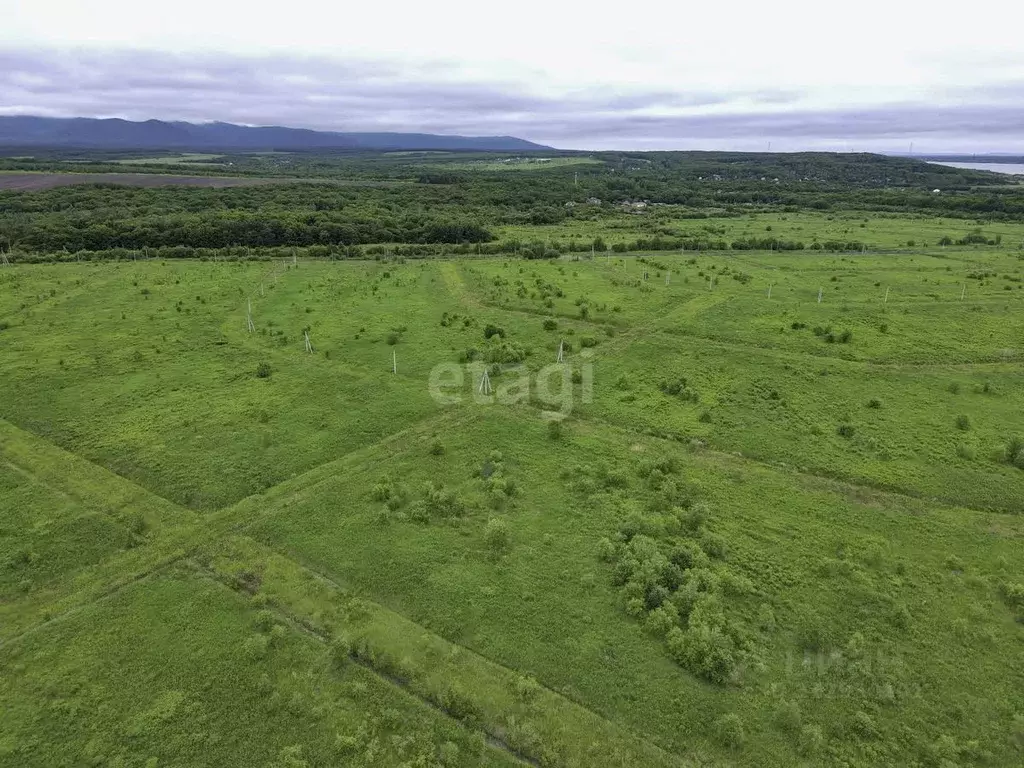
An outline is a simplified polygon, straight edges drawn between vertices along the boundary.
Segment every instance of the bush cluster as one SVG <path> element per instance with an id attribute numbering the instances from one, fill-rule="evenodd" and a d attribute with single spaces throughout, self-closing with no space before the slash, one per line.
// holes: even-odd
<path id="1" fill-rule="evenodd" d="M 749 644 L 748 633 L 741 623 L 726 617 L 725 605 L 726 595 L 749 591 L 749 583 L 714 562 L 726 557 L 727 545 L 724 538 L 706 529 L 711 512 L 707 504 L 693 500 L 687 490 L 678 491 L 687 484 L 676 476 L 680 469 L 674 458 L 644 461 L 637 470 L 647 485 L 663 498 L 688 498 L 688 505 L 669 507 L 668 513 L 655 517 L 642 515 L 634 511 L 622 520 L 615 540 L 603 539 L 598 543 L 597 554 L 602 561 L 613 564 L 612 582 L 619 587 L 625 612 L 642 622 L 647 631 L 664 639 L 667 652 L 679 664 L 694 674 L 712 682 L 724 684 L 733 677 L 738 663 Z"/>
<path id="2" fill-rule="evenodd" d="M 831 326 L 817 326 L 812 330 L 816 336 L 822 339 L 827 343 L 841 343 L 845 344 L 852 342 L 852 331 L 848 330 L 844 330 L 838 333 L 832 330 Z"/>
<path id="3" fill-rule="evenodd" d="M 1020 469 L 1024 469 L 1024 438 L 1018 436 L 1014 436 L 1007 442 L 1004 455 L 1007 462 Z"/>
<path id="4" fill-rule="evenodd" d="M 699 393 L 694 389 L 689 386 L 688 380 L 684 377 L 679 377 L 662 381 L 659 386 L 660 389 L 664 394 L 680 398 L 681 400 L 695 403 L 699 401 Z"/>

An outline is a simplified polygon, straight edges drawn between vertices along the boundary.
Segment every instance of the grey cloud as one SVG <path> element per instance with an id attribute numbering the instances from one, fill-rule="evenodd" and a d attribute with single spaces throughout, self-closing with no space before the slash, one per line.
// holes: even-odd
<path id="1" fill-rule="evenodd" d="M 796 147 L 834 140 L 881 142 L 919 137 L 981 137 L 997 146 L 1019 141 L 1024 118 L 1024 99 L 1013 101 L 1012 94 L 1024 94 L 1024 82 L 999 83 L 991 88 L 944 94 L 953 101 L 931 106 L 919 103 L 851 110 L 815 111 L 802 106 L 804 93 L 782 90 L 754 93 L 636 87 L 627 91 L 580 90 L 558 97 L 537 94 L 541 82 L 478 82 L 466 68 L 439 59 L 414 66 L 397 62 L 276 55 L 259 56 L 191 55 L 150 51 L 0 50 L 0 113 L 109 117 L 272 124 L 345 131 L 397 130 L 473 134 L 512 134 L 557 146 L 645 148 L 749 143 L 776 139 Z"/>

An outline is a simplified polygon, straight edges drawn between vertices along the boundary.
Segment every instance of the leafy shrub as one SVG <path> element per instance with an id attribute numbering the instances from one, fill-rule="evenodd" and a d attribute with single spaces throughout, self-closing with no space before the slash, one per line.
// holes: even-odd
<path id="1" fill-rule="evenodd" d="M 896 603 L 891 608 L 887 617 L 892 625 L 900 629 L 905 629 L 910 626 L 912 618 L 909 610 L 905 604 L 901 603 Z"/>
<path id="2" fill-rule="evenodd" d="M 529 353 L 520 343 L 502 340 L 500 343 L 494 344 L 488 347 L 485 354 L 485 358 L 486 362 L 494 364 L 515 364 L 523 362 Z"/>
<path id="3" fill-rule="evenodd" d="M 867 402 L 867 407 L 874 409 L 879 409 L 882 407 L 882 403 L 880 399 L 876 398 L 872 398 Z"/>
<path id="4" fill-rule="evenodd" d="M 557 321 L 552 318 L 544 319 L 543 326 L 544 331 L 553 331 L 557 329 L 558 325 Z"/>
<path id="5" fill-rule="evenodd" d="M 722 684 L 728 681 L 736 667 L 735 648 L 732 638 L 720 628 L 701 623 L 694 624 L 691 619 L 691 625 L 684 631 L 676 627 L 669 631 L 667 638 L 667 644 L 670 655 L 681 665 L 691 672 L 712 682 Z"/>
<path id="6" fill-rule="evenodd" d="M 584 336 L 580 338 L 580 344 L 581 348 L 592 348 L 597 346 L 598 341 L 595 337 L 589 336 Z"/>
<path id="7" fill-rule="evenodd" d="M 962 431 L 969 431 L 971 427 L 971 422 L 968 416 L 962 414 L 957 416 L 956 421 L 956 427 Z"/>
<path id="8" fill-rule="evenodd" d="M 853 731 L 863 738 L 874 738 L 877 734 L 877 728 L 872 718 L 865 712 L 860 710 L 855 713 L 852 723 Z"/>
<path id="9" fill-rule="evenodd" d="M 460 751 L 458 745 L 451 741 L 445 741 L 438 749 L 438 762 L 443 766 L 455 766 L 460 765 Z"/>
<path id="10" fill-rule="evenodd" d="M 393 490 L 389 481 L 385 479 L 375 484 L 371 491 L 371 497 L 374 501 L 383 502 L 387 501 L 391 497 Z"/>
<path id="11" fill-rule="evenodd" d="M 479 721 L 481 713 L 473 699 L 459 688 L 453 686 L 441 693 L 439 704 L 446 712 L 454 718 L 469 723 L 474 723 Z"/>
<path id="12" fill-rule="evenodd" d="M 271 646 L 279 646 L 283 641 L 287 634 L 287 629 L 282 624 L 274 624 L 270 629 L 268 636 L 268 641 Z"/>
<path id="13" fill-rule="evenodd" d="M 728 713 L 718 718 L 715 722 L 715 728 L 716 736 L 722 744 L 732 749 L 737 749 L 741 748 L 745 740 L 745 735 L 741 719 L 734 713 Z"/>
<path id="14" fill-rule="evenodd" d="M 273 612 L 267 609 L 263 609 L 256 612 L 254 619 L 254 624 L 256 628 L 262 631 L 266 631 L 272 628 L 276 622 Z"/>
<path id="15" fill-rule="evenodd" d="M 853 425 L 844 423 L 839 425 L 837 429 L 837 434 L 842 437 L 849 439 L 853 436 L 855 432 L 855 428 Z"/>
<path id="16" fill-rule="evenodd" d="M 774 725 L 781 730 L 794 735 L 800 732 L 802 725 L 802 718 L 799 705 L 794 701 L 783 701 L 776 709 L 774 715 Z"/>
<path id="17" fill-rule="evenodd" d="M 507 552 L 511 544 L 511 535 L 510 530 L 506 522 L 499 518 L 491 518 L 486 525 L 484 533 L 484 541 L 489 551 L 495 556 L 499 556 Z"/>
<path id="18" fill-rule="evenodd" d="M 260 634 L 247 638 L 243 644 L 242 651 L 244 657 L 250 661 L 257 661 L 265 657 L 269 648 L 270 642 L 268 636 Z"/>
<path id="19" fill-rule="evenodd" d="M 434 440 L 431 445 L 429 449 L 430 454 L 435 456 L 439 456 L 444 455 L 446 449 L 443 443 L 439 440 Z"/>
<path id="20" fill-rule="evenodd" d="M 484 336 L 486 339 L 490 339 L 495 336 L 497 336 L 504 339 L 506 335 L 504 329 L 489 323 L 484 330 Z"/>
<path id="21" fill-rule="evenodd" d="M 604 562 L 613 562 L 616 556 L 616 548 L 613 542 L 607 538 L 603 538 L 598 542 L 597 549 L 597 557 Z"/>
<path id="22" fill-rule="evenodd" d="M 650 612 L 645 623 L 645 629 L 652 634 L 661 637 L 665 636 L 670 630 L 678 626 L 679 620 L 679 612 L 671 602 L 664 601 L 661 605 Z"/>
<path id="23" fill-rule="evenodd" d="M 714 559 L 725 559 L 727 554 L 728 546 L 726 541 L 722 536 L 712 533 L 707 533 L 701 538 L 700 543 L 702 548 L 708 556 Z"/>
<path id="24" fill-rule="evenodd" d="M 353 651 L 351 640 L 347 635 L 341 635 L 333 638 L 330 649 L 333 663 L 338 667 L 342 667 L 348 664 L 351 659 Z"/>
<path id="25" fill-rule="evenodd" d="M 430 519 L 430 514 L 426 504 L 422 499 L 416 499 L 410 506 L 407 513 L 410 520 L 420 523 L 428 523 Z"/>
<path id="26" fill-rule="evenodd" d="M 825 744 L 825 738 L 822 729 L 816 725 L 806 725 L 801 730 L 798 745 L 799 752 L 803 755 L 809 757 L 819 754 L 822 750 Z"/>
<path id="27" fill-rule="evenodd" d="M 1005 450 L 1005 458 L 1007 462 L 1021 469 L 1024 469 L 1024 438 L 1017 436 L 1013 436 L 1007 443 Z"/>
<path id="28" fill-rule="evenodd" d="M 697 391 L 688 387 L 688 381 L 684 376 L 669 380 L 663 380 L 660 385 L 661 391 L 667 395 L 680 397 L 682 400 L 696 402 L 700 399 Z"/>
<path id="29" fill-rule="evenodd" d="M 1024 752 L 1024 715 L 1020 714 L 1014 715 L 1011 730 L 1011 738 L 1012 742 L 1020 752 Z"/>
<path id="30" fill-rule="evenodd" d="M 514 685 L 514 692 L 517 698 L 523 701 L 531 701 L 539 694 L 542 689 L 536 679 L 529 675 L 517 676 Z"/>
<path id="31" fill-rule="evenodd" d="M 827 633 L 821 623 L 817 619 L 810 618 L 804 620 L 799 626 L 797 630 L 797 642 L 801 649 L 805 651 L 817 652 L 825 650 L 829 645 L 829 641 Z"/>
<path id="32" fill-rule="evenodd" d="M 681 521 L 692 533 L 697 533 L 710 517 L 711 513 L 709 505 L 704 502 L 695 502 L 681 517 Z M 725 545 L 724 540 L 720 544 L 724 547 Z"/>
<path id="33" fill-rule="evenodd" d="M 394 331 L 389 331 L 386 337 L 386 343 L 392 346 L 396 345 L 400 340 L 401 336 L 398 332 Z"/>
<path id="34" fill-rule="evenodd" d="M 447 517 L 460 517 L 465 515 L 466 511 L 465 503 L 461 500 L 455 491 L 427 483 L 425 503 L 427 512 L 432 516 Z"/>
<path id="35" fill-rule="evenodd" d="M 639 598 L 631 598 L 627 600 L 625 607 L 626 613 L 633 618 L 638 618 L 643 615 L 645 608 L 644 601 Z"/>
<path id="36" fill-rule="evenodd" d="M 683 541 L 676 544 L 672 549 L 669 555 L 670 562 L 683 570 L 702 568 L 706 567 L 709 563 L 709 559 L 705 552 L 692 541 Z"/>
<path id="37" fill-rule="evenodd" d="M 271 374 L 271 368 L 269 364 L 265 362 L 258 363 L 256 370 L 256 376 L 259 378 L 269 378 Z"/>
<path id="38" fill-rule="evenodd" d="M 957 382 L 953 382 L 948 385 L 947 389 L 950 393 L 955 395 L 960 393 L 960 384 Z"/>
<path id="39" fill-rule="evenodd" d="M 1000 595 L 1006 604 L 1011 607 L 1024 608 L 1024 583 L 1008 582 L 1002 582 L 999 586 L 999 591 Z"/>
<path id="40" fill-rule="evenodd" d="M 977 452 L 974 447 L 966 443 L 959 443 L 956 449 L 957 455 L 961 458 L 970 461 L 977 459 Z"/>

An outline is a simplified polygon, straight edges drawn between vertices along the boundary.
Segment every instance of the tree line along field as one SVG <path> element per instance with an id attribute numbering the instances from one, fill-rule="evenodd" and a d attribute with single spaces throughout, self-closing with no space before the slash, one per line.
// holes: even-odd
<path id="1" fill-rule="evenodd" d="M 929 243 L 900 253 L 725 251 L 579 254 L 559 259 L 113 260 L 0 266 L 0 506 L 7 511 L 0 539 L 0 763 L 14 765 L 512 766 L 1017 765 L 1024 749 L 1024 522 L 1023 263 L 1008 243 L 937 246 L 938 223 L 923 222 L 916 238 Z M 811 218 L 776 213 L 755 226 L 811 226 Z M 438 397 L 438 367 L 463 373 Z"/>
<path id="2" fill-rule="evenodd" d="M 139 252 L 164 258 L 209 258 L 228 248 L 236 256 L 283 256 L 294 247 L 310 257 L 355 258 L 387 254 L 412 256 L 513 254 L 541 258 L 567 253 L 702 250 L 811 250 L 827 252 L 901 251 L 958 245 L 1019 251 L 1024 243 L 1024 188 L 999 175 L 876 155 L 689 153 L 543 153 L 505 156 L 492 153 L 248 153 L 222 156 L 218 164 L 190 162 L 187 177 L 172 155 L 162 166 L 152 154 L 56 151 L 33 157 L 0 157 L 0 184 L 22 188 L 0 189 L 0 246 L 13 262 L 131 257 Z"/>

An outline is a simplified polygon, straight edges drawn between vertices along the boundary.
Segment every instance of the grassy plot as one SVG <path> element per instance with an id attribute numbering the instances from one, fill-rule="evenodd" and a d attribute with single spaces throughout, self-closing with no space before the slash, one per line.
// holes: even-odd
<path id="1" fill-rule="evenodd" d="M 259 540 L 361 595 L 414 619 L 426 630 L 507 667 L 532 675 L 544 686 L 680 755 L 715 754 L 738 763 L 791 762 L 808 749 L 813 759 L 915 760 L 945 737 L 961 745 L 976 739 L 993 755 L 1011 755 L 1012 692 L 1022 681 L 1005 677 L 1019 652 L 1012 609 L 1000 597 L 999 586 L 1021 568 L 1018 518 L 942 508 L 782 472 L 716 455 L 689 454 L 671 443 L 577 422 L 557 441 L 531 411 L 513 412 L 494 405 L 457 430 L 421 435 L 402 449 L 368 455 L 362 463 L 274 501 L 251 531 Z M 629 600 L 615 586 L 615 568 L 600 561 L 602 538 L 624 547 L 638 535 L 679 544 L 689 540 L 712 554 L 703 567 L 716 589 L 702 612 L 716 608 L 737 640 L 724 684 L 710 684 L 671 657 L 654 628 L 646 630 L 626 614 Z M 756 748 L 736 754 L 723 740 L 721 716 L 738 715 L 744 735 Z M 806 716 L 796 735 L 774 727 L 774 711 L 792 701 Z M 689 514 L 700 500 L 708 505 L 707 518 L 695 526 Z M 944 676 L 957 664 L 969 664 L 973 678 Z M 671 469 L 655 481 L 650 469 L 668 457 Z M 471 689 L 466 693 L 486 710 L 489 692 Z M 942 703 L 951 697 L 962 703 L 954 718 Z M 870 737 L 856 730 L 871 721 Z M 1001 701 L 997 718 L 987 706 Z M 400 640 L 387 652 L 400 656 Z M 555 751 L 572 747 L 547 741 Z"/>
<path id="2" fill-rule="evenodd" d="M 1024 429 L 1019 351 L 1022 261 L 999 249 L 949 248 L 946 252 L 834 256 L 820 253 L 666 254 L 545 262 L 505 259 L 414 262 L 115 262 L 0 268 L 0 539 L 0 762 L 21 765 L 513 765 L 1014 765 L 1024 748 L 1022 705 Z"/>
<path id="3" fill-rule="evenodd" d="M 7 764 L 48 766 L 65 764 L 218 766 L 230 764 L 285 766 L 341 764 L 392 766 L 399 764 L 514 765 L 518 762 L 360 665 L 337 665 L 327 645 L 213 581 L 180 568 L 166 575 L 145 580 L 0 650 L 0 669 L 4 682 L 0 695 L 4 716 L 0 725 L 0 757 Z"/>
<path id="4" fill-rule="evenodd" d="M 0 505 L 7 511 L 0 534 L 0 599 L 5 599 L 18 592 L 27 592 L 39 584 L 43 584 L 86 565 L 97 562 L 113 552 L 130 546 L 134 540 L 131 532 L 102 513 L 83 511 L 74 503 L 12 465 L 0 463 Z"/>
<path id="5" fill-rule="evenodd" d="M 41 269 L 31 277 L 21 272 L 12 280 L 0 313 L 7 318 L 3 416 L 101 463 L 175 501 L 199 508 L 215 508 L 274 484 L 324 460 L 375 440 L 436 409 L 422 381 L 440 353 L 432 330 L 443 311 L 443 285 L 434 266 L 338 268 L 323 264 L 271 270 L 265 265 L 136 264 Z M 246 303 L 250 302 L 258 333 L 246 334 Z M 302 334 L 307 327 L 316 354 L 305 354 Z M 393 352 L 397 357 L 399 375 L 392 375 Z M 266 378 L 256 375 L 262 363 Z"/>
<path id="6" fill-rule="evenodd" d="M 6 611 L 17 603 L 17 596 L 28 595 L 32 601 L 51 600 L 61 581 L 68 581 L 116 554 L 131 551 L 173 527 L 189 522 L 190 514 L 84 461 L 0 420 L 0 507 L 6 512 L 0 532 L 0 605 L 3 609 L 5 630 L 12 617 Z"/>
<path id="7" fill-rule="evenodd" d="M 183 164 L 197 163 L 223 165 L 222 163 L 214 163 L 210 162 L 225 157 L 222 155 L 205 153 L 187 152 L 178 154 L 169 154 L 162 156 L 135 158 L 123 158 L 110 161 L 117 164 L 140 165 Z"/>
<path id="8" fill-rule="evenodd" d="M 489 741 L 525 762 L 578 766 L 685 765 L 684 761 L 637 738 L 628 731 L 541 684 L 537 680 L 471 652 L 353 590 L 297 564 L 295 560 L 276 553 L 250 539 L 238 536 L 218 540 L 200 555 L 219 578 L 239 588 L 258 580 L 258 598 L 315 632 L 331 637 L 336 663 L 361 663 L 447 713 L 453 718 L 483 732 Z"/>
<path id="9" fill-rule="evenodd" d="M 1024 381 L 1017 365 L 1003 364 L 967 369 L 879 367 L 663 334 L 646 334 L 617 349 L 598 346 L 594 363 L 594 404 L 582 406 L 579 414 L 682 439 L 698 438 L 712 446 L 768 461 L 783 462 L 823 474 L 920 496 L 940 498 L 965 505 L 1020 511 L 1024 492 L 1024 473 L 1006 460 L 1006 448 L 1021 429 L 1020 419 Z"/>
<path id="10" fill-rule="evenodd" d="M 816 241 L 823 244 L 830 241 L 865 243 L 869 249 L 907 249 L 940 247 L 944 237 L 954 242 L 978 231 L 989 240 L 998 239 L 1008 247 L 1017 248 L 1024 239 L 1024 226 L 1017 222 L 977 221 L 916 215 L 848 211 L 826 214 L 806 212 L 796 213 L 752 213 L 745 215 L 722 216 L 703 208 L 696 212 L 696 218 L 680 218 L 678 211 L 652 206 L 641 212 L 609 211 L 609 207 L 581 206 L 574 218 L 558 224 L 508 225 L 495 229 L 500 239 L 535 240 L 568 244 L 573 241 L 589 244 L 598 236 L 609 246 L 654 237 L 733 242 L 739 240 L 772 238 L 789 242 L 802 242 L 808 249 Z"/>

